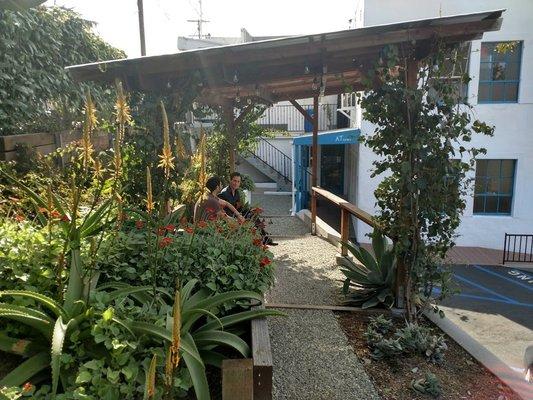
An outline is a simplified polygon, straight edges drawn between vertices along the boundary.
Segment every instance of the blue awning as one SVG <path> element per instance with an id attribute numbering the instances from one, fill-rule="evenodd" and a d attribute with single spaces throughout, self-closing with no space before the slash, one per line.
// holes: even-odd
<path id="1" fill-rule="evenodd" d="M 329 145 L 350 144 L 354 144 L 358 143 L 360 135 L 360 129 L 350 128 L 346 129 L 340 129 L 328 131 L 318 132 L 318 145 Z M 293 145 L 299 145 L 312 146 L 312 135 L 308 135 L 310 134 L 297 137 L 293 139 Z"/>

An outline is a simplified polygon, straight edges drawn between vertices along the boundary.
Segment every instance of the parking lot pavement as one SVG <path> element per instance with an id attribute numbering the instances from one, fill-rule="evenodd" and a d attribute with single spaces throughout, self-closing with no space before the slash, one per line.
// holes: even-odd
<path id="1" fill-rule="evenodd" d="M 463 266 L 452 266 L 454 283 L 459 287 L 460 293 L 452 296 L 443 302 L 443 308 L 448 318 L 513 369 L 518 371 L 522 369 L 523 354 L 528 345 L 533 344 L 533 273 L 515 268 L 477 265 Z"/>

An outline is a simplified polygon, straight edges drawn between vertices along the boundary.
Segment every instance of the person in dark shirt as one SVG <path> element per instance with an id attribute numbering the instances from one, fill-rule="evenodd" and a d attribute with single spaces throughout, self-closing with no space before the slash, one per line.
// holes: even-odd
<path id="1" fill-rule="evenodd" d="M 217 197 L 221 190 L 222 186 L 220 178 L 216 176 L 213 176 L 206 181 L 206 186 L 209 191 L 206 199 L 200 200 L 195 204 L 194 211 L 194 221 L 197 222 L 203 220 L 209 220 L 219 218 L 228 218 L 228 214 L 223 210 L 227 208 L 231 214 L 233 216 L 241 222 L 245 220 L 239 211 L 231 204 L 224 200 Z"/>
<path id="2" fill-rule="evenodd" d="M 251 210 L 249 206 L 241 196 L 240 186 L 242 182 L 242 175 L 238 172 L 233 172 L 230 176 L 230 184 L 221 191 L 217 196 L 231 205 L 248 220 L 253 220 L 256 226 L 260 232 L 263 238 L 263 243 L 269 245 L 277 245 L 277 243 L 273 242 L 264 229 L 264 220 L 262 220 Z M 227 208 L 226 211 L 229 215 L 233 215 L 231 209 Z"/>

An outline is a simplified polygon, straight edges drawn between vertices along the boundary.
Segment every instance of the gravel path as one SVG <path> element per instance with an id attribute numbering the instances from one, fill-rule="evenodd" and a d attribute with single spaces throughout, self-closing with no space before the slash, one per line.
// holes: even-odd
<path id="1" fill-rule="evenodd" d="M 379 396 L 360 362 L 354 353 L 339 325 L 332 311 L 292 309 L 282 309 L 288 317 L 268 318 L 273 357 L 273 399 L 304 400 L 354 400 L 358 399 L 379 400 Z M 273 235 L 277 235 L 278 245 L 270 248 L 274 254 L 277 268 L 274 287 L 266 295 L 267 303 L 330 305 L 338 303 L 343 276 L 336 265 L 335 258 L 338 253 L 335 247 L 321 238 L 310 235 L 307 227 L 296 217 L 266 218 L 273 223 L 266 228 Z M 286 205 L 283 201 L 284 196 L 274 196 L 262 195 L 261 202 L 266 214 L 274 215 Z M 251 198 L 259 201 L 259 195 Z"/>
<path id="2" fill-rule="evenodd" d="M 258 206 L 264 209 L 264 216 L 273 216 L 271 215 L 281 216 L 279 215 L 289 216 L 290 214 L 292 197 L 288 195 L 272 195 L 258 194 L 254 192 L 252 196 L 251 206 Z"/>

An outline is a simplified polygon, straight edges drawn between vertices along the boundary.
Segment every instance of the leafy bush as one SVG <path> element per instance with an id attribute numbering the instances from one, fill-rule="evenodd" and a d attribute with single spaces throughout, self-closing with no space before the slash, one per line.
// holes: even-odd
<path id="1" fill-rule="evenodd" d="M 372 357 L 375 359 L 393 358 L 401 354 L 406 355 L 414 354 L 419 355 L 435 363 L 439 363 L 443 361 L 447 346 L 443 335 L 436 336 L 431 328 L 421 325 L 413 323 L 407 323 L 405 327 L 394 329 L 394 325 L 393 321 L 381 315 L 377 317 L 371 318 L 364 335 L 367 344 L 372 350 Z"/>
<path id="2" fill-rule="evenodd" d="M 343 287 L 343 292 L 346 297 L 345 303 L 366 308 L 374 307 L 378 305 L 382 305 L 390 309 L 394 303 L 394 298 L 393 287 L 395 279 L 396 261 L 394 249 L 387 249 L 387 241 L 383 234 L 375 229 L 372 235 L 372 245 L 374 256 L 361 246 L 353 246 L 346 243 L 348 249 L 360 264 L 354 262 L 347 258 L 342 258 L 342 263 L 341 270 L 346 277 Z"/>
<path id="3" fill-rule="evenodd" d="M 433 374 L 429 372 L 425 373 L 425 378 L 414 380 L 411 383 L 411 387 L 416 391 L 420 393 L 429 395 L 435 398 L 439 397 L 442 393 L 442 389 L 439 382 L 437 377 Z"/>
<path id="4" fill-rule="evenodd" d="M 103 244 L 98 263 L 99 268 L 102 272 L 102 279 L 141 285 L 150 285 L 156 272 L 158 285 L 173 290 L 177 281 L 182 282 L 197 279 L 201 285 L 216 293 L 237 290 L 246 290 L 263 293 L 270 287 L 273 278 L 272 255 L 262 243 L 260 236 L 249 222 L 242 225 L 221 220 L 201 223 L 197 225 L 185 224 L 178 230 L 172 225 L 159 227 L 150 232 L 142 220 L 135 221 L 130 220 L 114 239 Z M 164 249 L 158 252 L 157 269 L 150 265 L 151 255 L 146 251 L 148 239 L 160 242 Z"/>
<path id="5" fill-rule="evenodd" d="M 56 262 L 61 250 L 61 244 L 56 229 L 50 231 L 46 228 L 41 228 L 25 220 L 18 222 L 13 219 L 2 219 L 0 223 L 0 290 L 10 289 L 14 288 L 39 291 L 40 293 L 50 295 L 56 291 L 57 285 L 55 274 Z"/>
<path id="6" fill-rule="evenodd" d="M 0 135 L 46 131 L 57 131 L 71 128 L 71 122 L 76 120 L 82 101 L 82 92 L 79 83 L 74 83 L 68 72 L 64 68 L 71 65 L 125 57 L 125 53 L 107 44 L 92 31 L 93 23 L 83 19 L 74 11 L 57 7 L 40 7 L 19 12 L 0 10 L 0 65 L 10 66 L 0 72 Z M 108 107 L 101 107 L 110 111 L 113 103 L 111 91 L 93 84 L 84 84 L 83 87 L 91 87 L 96 101 Z"/>

